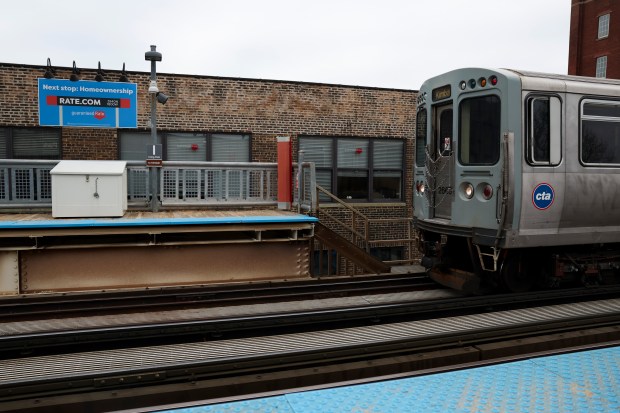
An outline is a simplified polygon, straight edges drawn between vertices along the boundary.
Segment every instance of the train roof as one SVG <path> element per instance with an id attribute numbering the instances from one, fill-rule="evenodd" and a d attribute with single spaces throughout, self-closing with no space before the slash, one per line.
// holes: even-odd
<path id="1" fill-rule="evenodd" d="M 499 69 L 476 67 L 466 67 L 453 70 L 436 76 L 424 82 L 420 89 L 422 91 L 452 82 L 459 82 L 466 79 L 475 78 L 485 73 L 489 75 L 494 73 L 520 83 L 520 87 L 524 90 L 564 93 L 573 93 L 589 95 L 620 97 L 620 80 L 580 76 L 545 73 L 513 69 Z"/>
<path id="2" fill-rule="evenodd" d="M 529 77 L 549 79 L 565 81 L 580 82 L 601 84 L 605 84 L 616 85 L 620 86 L 620 80 L 614 79 L 601 78 L 581 76 L 544 73 L 539 72 L 519 70 L 513 69 L 502 69 L 512 72 L 517 75 L 521 77 Z"/>

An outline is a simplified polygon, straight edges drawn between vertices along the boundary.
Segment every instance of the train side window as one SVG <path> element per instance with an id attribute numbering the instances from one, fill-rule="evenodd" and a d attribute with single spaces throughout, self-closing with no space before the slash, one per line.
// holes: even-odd
<path id="1" fill-rule="evenodd" d="M 559 98 L 554 96 L 539 96 L 528 99 L 528 151 L 527 155 L 528 161 L 531 165 L 550 166 L 558 165 L 561 160 L 561 102 Z"/>
<path id="2" fill-rule="evenodd" d="M 587 99 L 582 101 L 580 124 L 581 128 L 580 139 L 581 139 L 580 150 L 581 161 L 587 165 L 611 165 L 615 166 L 620 164 L 620 102 L 616 101 L 596 100 L 591 100 Z"/>

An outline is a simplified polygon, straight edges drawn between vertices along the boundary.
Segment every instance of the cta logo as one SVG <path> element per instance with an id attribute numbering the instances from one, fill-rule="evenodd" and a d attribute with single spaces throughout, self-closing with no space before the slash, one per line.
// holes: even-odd
<path id="1" fill-rule="evenodd" d="M 537 185 L 534 189 L 532 193 L 532 201 L 535 207 L 540 210 L 545 210 L 549 208 L 553 204 L 554 200 L 554 191 L 550 184 L 542 183 Z"/>

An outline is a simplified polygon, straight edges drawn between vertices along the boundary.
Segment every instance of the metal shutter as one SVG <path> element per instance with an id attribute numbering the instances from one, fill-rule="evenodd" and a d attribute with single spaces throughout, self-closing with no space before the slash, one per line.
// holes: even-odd
<path id="1" fill-rule="evenodd" d="M 13 158 L 18 159 L 61 159 L 60 131 L 52 129 L 13 129 Z"/>
<path id="2" fill-rule="evenodd" d="M 403 164 L 403 141 L 374 141 L 373 160 L 373 165 L 374 169 L 397 169 L 402 170 Z"/>
<path id="3" fill-rule="evenodd" d="M 299 144 L 299 149 L 304 151 L 303 161 L 308 162 L 314 162 L 317 168 L 332 168 L 333 150 L 333 140 L 330 138 L 301 138 Z"/>
<path id="4" fill-rule="evenodd" d="M 153 144 L 151 135 L 149 133 L 129 132 L 120 132 L 120 160 L 138 160 L 142 161 L 146 160 L 147 152 L 147 145 L 151 145 Z M 161 137 L 158 133 L 157 139 L 158 143 L 161 143 Z"/>
<path id="5" fill-rule="evenodd" d="M 215 162 L 250 162 L 250 139 L 249 135 L 219 134 L 213 134 L 211 137 L 211 145 L 212 149 L 211 160 Z"/>
<path id="6" fill-rule="evenodd" d="M 202 134 L 182 133 L 168 133 L 166 146 L 167 152 L 166 159 L 172 161 L 206 161 L 207 145 L 206 136 Z"/>

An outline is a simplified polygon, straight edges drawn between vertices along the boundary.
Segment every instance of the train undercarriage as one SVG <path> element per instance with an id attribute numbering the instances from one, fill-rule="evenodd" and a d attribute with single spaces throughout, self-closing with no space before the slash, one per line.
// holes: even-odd
<path id="1" fill-rule="evenodd" d="M 429 232 L 420 232 L 419 250 L 423 253 L 422 264 L 427 270 L 431 278 L 442 285 L 468 293 L 482 293 L 494 291 L 523 292 L 532 290 L 585 285 L 604 285 L 620 283 L 620 244 L 599 244 L 511 249 L 504 249 L 474 244 L 471 237 L 447 236 Z"/>

